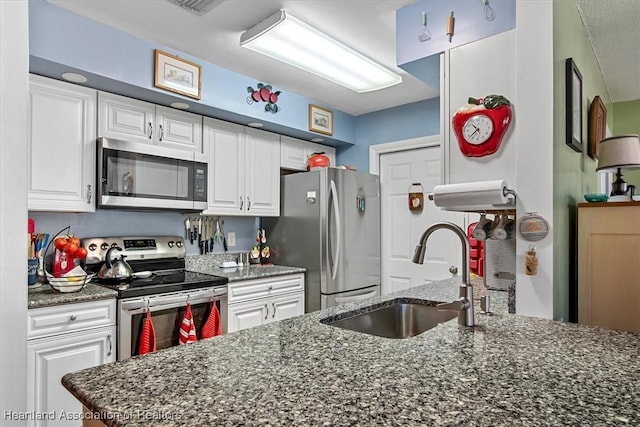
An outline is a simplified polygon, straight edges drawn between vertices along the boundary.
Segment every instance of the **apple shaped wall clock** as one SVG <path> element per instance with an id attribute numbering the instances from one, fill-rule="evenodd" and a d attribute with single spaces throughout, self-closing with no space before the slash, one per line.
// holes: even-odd
<path id="1" fill-rule="evenodd" d="M 499 148 L 503 138 L 511 122 L 512 112 L 510 101 L 505 96 L 492 94 L 479 99 L 469 98 L 468 103 L 456 111 L 452 118 L 452 124 L 461 152 L 467 157 L 480 157 L 494 154 Z"/>

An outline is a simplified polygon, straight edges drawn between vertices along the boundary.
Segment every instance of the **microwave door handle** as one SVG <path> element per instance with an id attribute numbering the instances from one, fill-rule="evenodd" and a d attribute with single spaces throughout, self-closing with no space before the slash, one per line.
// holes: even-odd
<path id="1" fill-rule="evenodd" d="M 332 260 L 332 280 L 335 280 L 337 275 L 340 259 L 340 251 L 342 238 L 341 234 L 340 207 L 336 185 L 334 180 L 331 180 L 330 189 L 332 196 L 333 207 L 335 219 L 336 227 L 336 240 L 337 240 L 335 257 Z M 330 241 L 328 247 L 331 243 Z"/>

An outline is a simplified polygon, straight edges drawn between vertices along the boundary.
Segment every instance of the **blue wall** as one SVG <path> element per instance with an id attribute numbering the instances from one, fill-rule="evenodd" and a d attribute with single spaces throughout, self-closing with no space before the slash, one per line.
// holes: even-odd
<path id="1" fill-rule="evenodd" d="M 483 5 L 481 0 L 423 0 L 416 3 L 399 9 L 396 14 L 396 51 L 397 63 L 401 65 L 440 53 L 448 49 L 510 30 L 515 28 L 516 0 L 489 0 L 488 5 L 493 9 L 494 19 L 490 21 L 485 18 Z M 427 28 L 431 34 L 431 39 L 420 43 L 419 36 L 423 29 L 422 20 L 422 12 L 427 12 Z M 447 34 L 447 20 L 450 11 L 454 12 L 455 21 L 454 34 L 450 43 Z"/>
<path id="2" fill-rule="evenodd" d="M 438 134 L 440 130 L 439 108 L 440 98 L 434 98 L 370 113 L 357 117 L 356 130 L 356 138 L 357 144 L 349 147 L 338 149 L 338 164 L 349 164 L 355 166 L 357 170 L 369 171 L 369 146 L 384 143 L 414 138 L 422 136 Z"/>

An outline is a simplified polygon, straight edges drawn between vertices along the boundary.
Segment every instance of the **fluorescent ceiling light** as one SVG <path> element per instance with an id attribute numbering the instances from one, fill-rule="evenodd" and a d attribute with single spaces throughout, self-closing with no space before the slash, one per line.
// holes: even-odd
<path id="1" fill-rule="evenodd" d="M 283 9 L 262 21 L 243 33 L 239 45 L 287 63 L 358 92 L 369 92 L 389 87 L 402 82 L 402 77 L 398 74 L 377 63 L 289 14 Z"/>

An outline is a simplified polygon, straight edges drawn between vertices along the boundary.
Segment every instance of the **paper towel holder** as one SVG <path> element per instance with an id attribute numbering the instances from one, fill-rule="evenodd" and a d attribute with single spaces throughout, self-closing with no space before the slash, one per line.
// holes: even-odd
<path id="1" fill-rule="evenodd" d="M 515 190 L 506 187 L 504 188 L 503 189 L 503 196 L 513 196 L 513 200 L 511 204 L 515 205 L 517 197 Z M 428 194 L 428 199 L 432 201 L 434 200 L 434 196 L 433 192 Z"/>
<path id="2" fill-rule="evenodd" d="M 435 186 L 433 191 L 427 195 L 427 198 L 443 209 L 448 210 L 464 212 L 491 213 L 505 213 L 515 215 L 515 211 L 517 195 L 515 190 L 508 187 L 503 180 L 501 190 L 501 194 L 504 199 L 503 203 L 498 203 L 488 200 L 484 202 L 476 200 L 474 203 L 468 203 L 444 205 L 436 200 L 437 194 L 437 188 L 442 187 L 448 187 L 448 185 Z M 485 183 L 496 185 L 500 181 L 477 181 L 469 183 L 450 184 L 452 188 L 461 185 L 467 185 L 476 186 Z"/>

